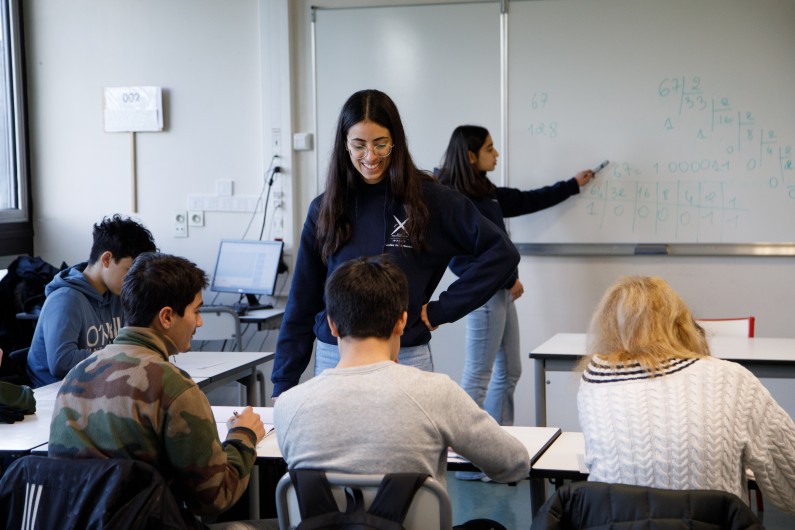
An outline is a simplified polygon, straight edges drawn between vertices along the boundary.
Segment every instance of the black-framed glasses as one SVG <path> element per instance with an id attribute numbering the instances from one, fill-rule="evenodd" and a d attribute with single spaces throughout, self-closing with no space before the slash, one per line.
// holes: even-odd
<path id="1" fill-rule="evenodd" d="M 386 143 L 386 142 L 377 144 L 370 147 L 362 143 L 354 143 L 348 142 L 346 145 L 347 149 L 353 158 L 357 160 L 365 158 L 371 152 L 380 158 L 386 158 L 391 154 L 394 144 Z"/>

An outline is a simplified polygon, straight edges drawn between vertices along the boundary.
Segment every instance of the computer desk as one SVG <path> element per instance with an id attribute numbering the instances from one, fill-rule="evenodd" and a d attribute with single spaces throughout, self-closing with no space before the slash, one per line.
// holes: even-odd
<path id="1" fill-rule="evenodd" d="M 284 308 L 273 308 L 269 309 L 260 309 L 248 311 L 244 315 L 240 316 L 240 320 L 241 324 L 256 324 L 257 328 L 257 331 L 272 330 L 280 328 L 284 313 Z"/>
<path id="2" fill-rule="evenodd" d="M 759 378 L 795 379 L 795 338 L 757 338 L 713 336 L 708 339 L 712 355 L 718 358 L 736 362 L 747 368 Z M 572 372 L 585 354 L 586 350 L 586 333 L 559 333 L 536 348 L 529 355 L 535 365 L 535 378 L 534 382 L 536 426 L 546 426 L 546 388 L 547 372 Z"/>

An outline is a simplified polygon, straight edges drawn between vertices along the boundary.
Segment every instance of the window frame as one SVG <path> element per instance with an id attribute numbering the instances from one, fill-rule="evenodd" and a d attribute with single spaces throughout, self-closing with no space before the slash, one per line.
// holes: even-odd
<path id="1" fill-rule="evenodd" d="M 17 204 L 15 208 L 0 209 L 0 263 L 4 256 L 13 256 L 33 253 L 33 242 L 31 182 L 29 169 L 27 96 L 25 88 L 26 78 L 22 4 L 23 0 L 0 0 L 0 19 L 7 44 L 0 49 L 1 53 L 5 54 L 6 70 L 0 73 L 2 80 L 6 85 L 6 100 L 0 103 L 8 107 L 7 125 L 12 132 L 9 144 L 9 157 L 12 161 L 9 165 L 15 174 L 17 189 Z"/>

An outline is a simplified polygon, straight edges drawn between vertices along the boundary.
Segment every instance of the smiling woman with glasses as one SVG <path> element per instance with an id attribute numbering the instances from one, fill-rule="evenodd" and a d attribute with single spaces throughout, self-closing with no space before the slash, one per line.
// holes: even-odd
<path id="1" fill-rule="evenodd" d="M 273 371 L 274 397 L 296 385 L 311 359 L 315 338 L 315 375 L 337 365 L 340 350 L 326 320 L 323 292 L 326 279 L 343 261 L 387 253 L 405 273 L 409 282 L 408 322 L 402 335 L 398 362 L 431 371 L 433 366 L 429 342 L 435 326 L 457 320 L 487 301 L 513 273 L 519 261 L 518 253 L 505 234 L 482 216 L 471 202 L 462 195 L 437 183 L 432 176 L 416 167 L 409 152 L 402 122 L 396 106 L 389 96 L 377 90 L 365 90 L 353 94 L 343 106 L 337 125 L 324 193 L 312 201 L 302 233 L 290 292 L 276 348 Z M 434 301 L 430 300 L 451 259 L 459 255 L 471 255 L 474 265 Z"/>

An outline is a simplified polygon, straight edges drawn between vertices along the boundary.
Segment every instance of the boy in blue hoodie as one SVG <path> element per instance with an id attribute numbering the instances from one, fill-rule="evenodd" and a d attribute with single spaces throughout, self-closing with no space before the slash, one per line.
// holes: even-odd
<path id="1" fill-rule="evenodd" d="M 123 311 L 119 295 L 123 279 L 133 261 L 140 253 L 157 251 L 151 232 L 131 219 L 116 214 L 93 226 L 93 243 L 88 261 L 60 272 L 45 288 L 46 299 L 40 314 L 28 355 L 28 374 L 35 388 L 63 379 L 70 369 L 94 352 L 110 344 L 122 326 Z"/>

